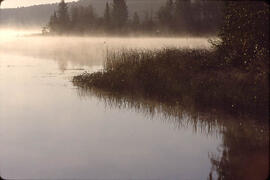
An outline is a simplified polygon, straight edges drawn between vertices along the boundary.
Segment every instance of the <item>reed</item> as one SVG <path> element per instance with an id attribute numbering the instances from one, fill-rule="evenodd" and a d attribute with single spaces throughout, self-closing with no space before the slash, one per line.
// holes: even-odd
<path id="1" fill-rule="evenodd" d="M 107 58 L 102 71 L 90 74 L 86 73 L 74 77 L 73 81 L 76 85 L 84 87 L 93 87 L 107 91 L 114 92 L 121 94 L 125 94 L 138 95 L 157 99 L 161 101 L 178 102 L 184 103 L 192 101 L 192 104 L 203 107 L 220 109 L 237 114 L 247 114 L 267 117 L 268 113 L 268 96 L 269 98 L 268 76 L 258 76 L 253 73 L 240 70 L 223 62 L 215 51 L 207 50 L 177 49 L 165 49 L 160 50 L 126 50 L 118 52 L 114 52 L 108 53 Z"/>

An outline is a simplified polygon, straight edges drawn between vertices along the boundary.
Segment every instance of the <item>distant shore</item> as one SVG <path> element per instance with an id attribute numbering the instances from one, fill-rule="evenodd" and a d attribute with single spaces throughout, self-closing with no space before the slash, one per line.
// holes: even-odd
<path id="1" fill-rule="evenodd" d="M 33 34 L 35 35 L 52 37 L 60 36 L 58 37 L 124 37 L 141 38 L 145 37 L 162 38 L 205 38 L 210 39 L 217 38 L 217 34 L 210 33 L 208 34 L 197 34 L 199 35 L 193 34 L 184 33 L 180 34 L 164 34 L 166 33 L 160 34 L 141 33 L 128 33 L 124 34 L 108 33 L 65 33 L 61 34 L 53 33 L 44 33 L 40 32 L 40 33 Z"/>

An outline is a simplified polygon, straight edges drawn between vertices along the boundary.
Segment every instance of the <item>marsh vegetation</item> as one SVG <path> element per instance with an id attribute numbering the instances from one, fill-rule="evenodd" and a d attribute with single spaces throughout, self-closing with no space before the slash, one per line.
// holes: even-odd
<path id="1" fill-rule="evenodd" d="M 268 94 L 269 90 L 267 86 L 268 80 L 266 73 L 263 75 L 242 71 L 221 61 L 217 53 L 210 50 L 174 49 L 164 49 L 155 51 L 151 50 L 131 50 L 109 53 L 103 67 L 102 71 L 91 74 L 85 73 L 74 77 L 73 82 L 77 85 L 84 87 L 93 87 L 121 94 L 128 94 L 150 97 L 161 101 L 176 102 L 184 104 L 190 101 L 199 106 L 204 107 L 206 106 L 233 113 L 239 114 L 268 117 Z"/>

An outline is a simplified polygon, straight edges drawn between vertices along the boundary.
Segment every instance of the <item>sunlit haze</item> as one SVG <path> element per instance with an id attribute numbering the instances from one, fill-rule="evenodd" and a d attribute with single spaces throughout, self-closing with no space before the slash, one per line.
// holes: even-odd
<path id="1" fill-rule="evenodd" d="M 1 8 L 12 8 L 23 7 L 35 5 L 51 3 L 56 3 L 60 1 L 61 0 L 6 0 L 2 3 Z M 74 0 L 66 0 L 66 2 L 70 2 Z"/>

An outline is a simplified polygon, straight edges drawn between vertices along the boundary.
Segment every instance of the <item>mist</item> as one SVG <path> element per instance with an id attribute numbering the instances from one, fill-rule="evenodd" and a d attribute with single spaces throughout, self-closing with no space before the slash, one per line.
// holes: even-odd
<path id="1" fill-rule="evenodd" d="M 51 59 L 56 61 L 60 64 L 62 69 L 65 69 L 65 66 L 70 63 L 73 64 L 93 66 L 102 65 L 106 57 L 107 53 L 121 51 L 130 49 L 139 50 L 156 50 L 166 48 L 182 48 L 205 49 L 211 48 L 207 38 L 177 37 L 179 38 L 161 37 L 107 37 L 81 36 L 41 36 L 39 29 L 5 28 L 6 29 L 0 29 L 0 35 L 1 39 L 0 44 L 0 53 L 9 53 L 26 56 L 36 57 L 44 59 Z"/>

